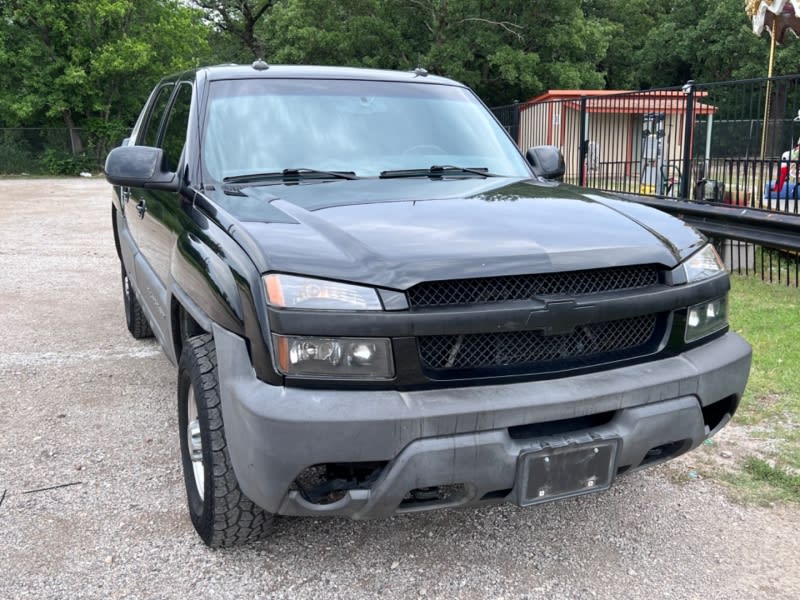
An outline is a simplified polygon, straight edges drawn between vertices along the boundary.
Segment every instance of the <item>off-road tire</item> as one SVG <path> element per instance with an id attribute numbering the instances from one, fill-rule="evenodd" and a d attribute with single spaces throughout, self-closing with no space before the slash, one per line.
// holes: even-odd
<path id="1" fill-rule="evenodd" d="M 121 265 L 121 271 L 122 287 L 126 324 L 129 331 L 134 338 L 139 339 L 152 337 L 153 333 L 142 308 L 137 298 L 126 272 L 124 265 Z"/>
<path id="2" fill-rule="evenodd" d="M 257 506 L 243 494 L 234 473 L 227 445 L 218 386 L 215 345 L 211 335 L 205 334 L 188 339 L 184 345 L 179 365 L 178 386 L 178 415 L 183 471 L 191 520 L 199 535 L 208 546 L 215 548 L 233 546 L 265 537 L 275 517 Z M 200 494 L 191 455 L 190 438 L 189 402 L 193 396 L 202 449 L 203 495 Z"/>

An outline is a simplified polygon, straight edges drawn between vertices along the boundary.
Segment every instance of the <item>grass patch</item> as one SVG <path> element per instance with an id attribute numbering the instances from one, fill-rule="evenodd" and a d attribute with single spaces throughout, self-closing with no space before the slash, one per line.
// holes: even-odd
<path id="1" fill-rule="evenodd" d="M 752 457 L 745 462 L 744 471 L 756 480 L 762 481 L 777 489 L 800 498 L 800 476 L 789 474 L 770 465 L 766 461 Z"/>
<path id="2" fill-rule="evenodd" d="M 756 457 L 749 457 L 745 462 L 740 473 L 732 474 L 725 477 L 726 481 L 734 486 L 734 496 L 745 502 L 764 505 L 779 501 L 790 502 L 800 502 L 800 476 L 791 474 Z"/>
<path id="3" fill-rule="evenodd" d="M 735 419 L 740 424 L 759 427 L 759 437 L 765 435 L 776 442 L 777 453 L 773 467 L 760 458 L 751 457 L 746 460 L 741 473 L 726 478 L 748 497 L 800 501 L 800 454 L 800 289 L 732 275 L 732 289 L 729 300 L 731 328 L 743 336 L 753 347 L 753 364 L 747 389 Z"/>
<path id="4" fill-rule="evenodd" d="M 753 364 L 747 389 L 737 419 L 740 423 L 753 424 L 778 417 L 791 417 L 790 422 L 800 423 L 800 345 L 800 289 L 765 283 L 754 278 L 746 278 L 733 275 L 732 279 L 732 290 L 729 298 L 731 327 L 748 341 L 753 347 Z"/>

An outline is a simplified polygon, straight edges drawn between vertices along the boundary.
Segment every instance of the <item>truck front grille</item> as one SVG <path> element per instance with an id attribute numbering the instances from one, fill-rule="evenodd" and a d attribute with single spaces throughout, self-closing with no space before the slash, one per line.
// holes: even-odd
<path id="1" fill-rule="evenodd" d="M 658 284 L 659 269 L 654 265 L 637 265 L 631 266 L 579 271 L 496 277 L 423 282 L 407 290 L 411 309 L 420 308 L 502 302 L 531 299 L 538 296 L 553 295 L 566 295 L 571 297 L 604 292 L 637 289 Z"/>
<path id="2" fill-rule="evenodd" d="M 541 331 L 525 331 L 475 334 L 422 336 L 417 338 L 420 360 L 425 369 L 446 373 L 460 371 L 459 375 L 478 374 L 462 372 L 484 369 L 495 371 L 521 370 L 527 373 L 543 372 L 594 365 L 650 354 L 656 350 L 663 333 L 663 327 L 659 327 L 658 315 L 647 315 L 605 322 L 579 325 L 569 334 L 546 335 Z"/>

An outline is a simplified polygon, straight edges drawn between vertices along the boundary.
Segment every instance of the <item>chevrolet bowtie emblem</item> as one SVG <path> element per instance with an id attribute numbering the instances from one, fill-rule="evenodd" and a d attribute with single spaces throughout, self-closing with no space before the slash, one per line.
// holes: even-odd
<path id="1" fill-rule="evenodd" d="M 545 336 L 571 334 L 578 325 L 585 324 L 595 312 L 595 305 L 580 305 L 573 299 L 557 299 L 555 300 L 544 300 L 541 308 L 533 310 L 529 315 L 525 325 L 532 329 L 541 330 Z"/>

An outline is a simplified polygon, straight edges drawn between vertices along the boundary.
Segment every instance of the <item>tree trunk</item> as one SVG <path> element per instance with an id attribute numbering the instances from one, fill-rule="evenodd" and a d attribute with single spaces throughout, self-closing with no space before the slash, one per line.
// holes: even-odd
<path id="1" fill-rule="evenodd" d="M 63 110 L 63 116 L 65 124 L 69 131 L 71 150 L 73 157 L 83 153 L 83 146 L 79 131 L 75 124 L 69 109 Z"/>

